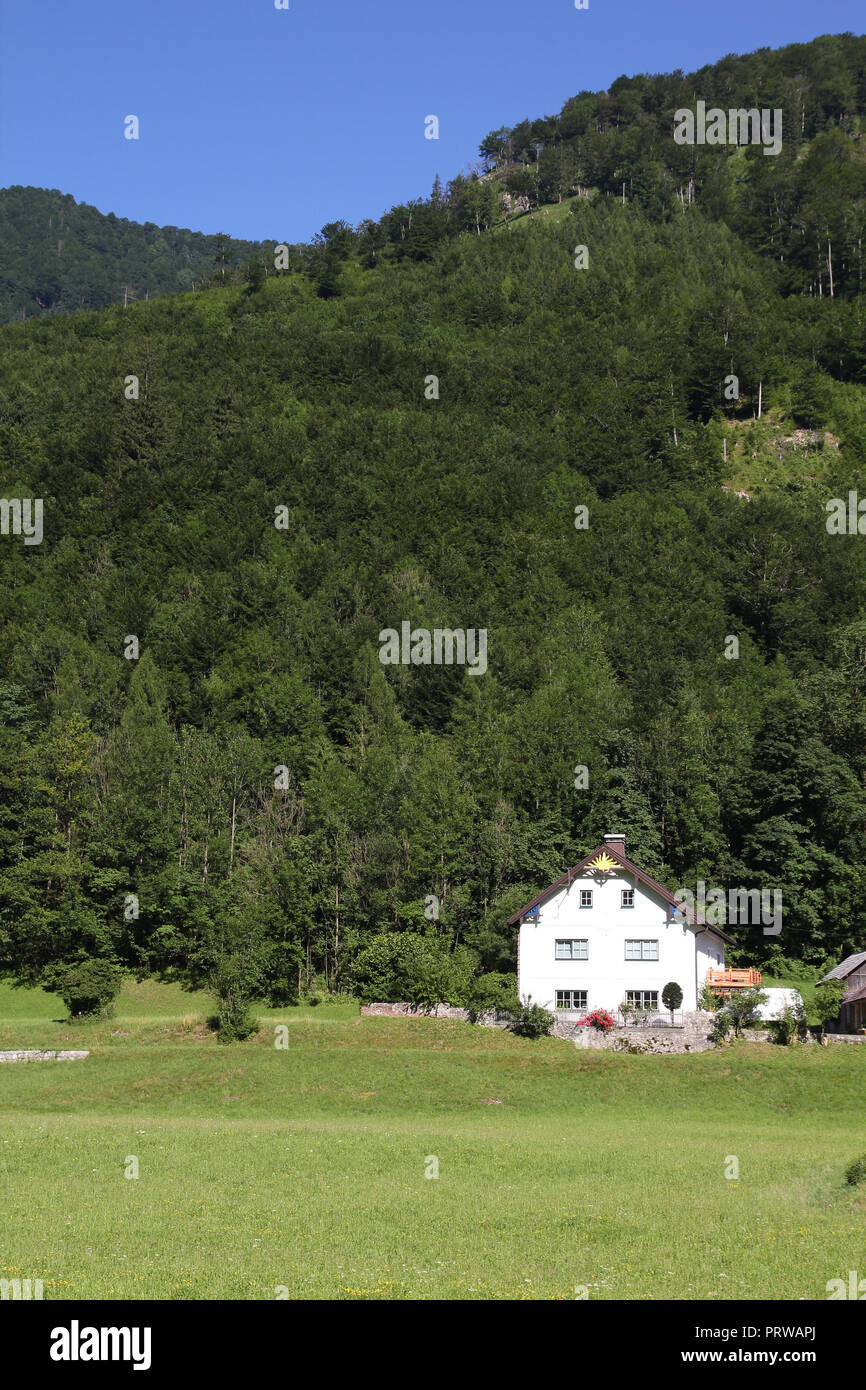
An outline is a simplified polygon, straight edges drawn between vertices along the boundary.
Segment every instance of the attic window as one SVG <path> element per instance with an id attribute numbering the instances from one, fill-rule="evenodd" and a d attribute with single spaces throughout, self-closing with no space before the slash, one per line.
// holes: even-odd
<path id="1" fill-rule="evenodd" d="M 579 904 L 580 908 L 592 908 L 593 902 L 593 889 L 581 889 L 580 892 Z"/>
<path id="2" fill-rule="evenodd" d="M 633 888 L 621 889 L 621 908 L 634 908 L 634 897 L 635 891 Z"/>

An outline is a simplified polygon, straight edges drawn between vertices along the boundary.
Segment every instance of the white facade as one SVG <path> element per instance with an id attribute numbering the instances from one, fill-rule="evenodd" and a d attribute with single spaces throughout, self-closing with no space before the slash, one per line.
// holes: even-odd
<path id="1" fill-rule="evenodd" d="M 774 987 L 761 990 L 768 996 L 766 1004 L 759 1005 L 756 1010 L 757 1016 L 764 1021 L 779 1020 L 786 1007 L 795 1007 L 803 1004 L 803 999 L 798 990 L 791 988 L 778 988 Z"/>
<path id="2" fill-rule="evenodd" d="M 602 874 L 588 867 L 575 874 L 572 883 L 555 889 L 539 904 L 536 915 L 527 915 L 519 927 L 518 986 L 520 995 L 558 1014 L 574 1014 L 600 1007 L 614 1012 L 630 998 L 645 1008 L 664 1013 L 661 994 L 667 982 L 677 982 L 683 993 L 682 1011 L 694 1010 L 709 968 L 724 966 L 724 942 L 714 931 L 686 922 L 681 911 L 673 917 L 671 905 L 624 866 Z"/>

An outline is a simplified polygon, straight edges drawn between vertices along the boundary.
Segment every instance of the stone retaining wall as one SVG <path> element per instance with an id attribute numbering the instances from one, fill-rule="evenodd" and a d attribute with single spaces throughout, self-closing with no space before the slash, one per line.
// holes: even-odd
<path id="1" fill-rule="evenodd" d="M 431 1009 L 424 1009 L 406 1002 L 396 1003 L 373 1003 L 362 1005 L 360 1011 L 362 1015 L 390 1017 L 426 1017 L 455 1018 L 465 1021 L 469 1018 L 466 1010 L 458 1008 L 445 1004 L 439 1004 Z"/>
<path id="2" fill-rule="evenodd" d="M 429 1009 L 422 1008 L 406 1002 L 392 1003 L 379 1003 L 362 1005 L 360 1011 L 362 1015 L 385 1017 L 418 1017 L 445 1018 L 468 1022 L 469 1014 L 467 1010 L 446 1004 L 441 1004 Z M 509 1017 L 494 1010 L 487 1010 L 477 1016 L 478 1025 L 504 1028 L 508 1026 Z"/>
<path id="3" fill-rule="evenodd" d="M 626 1050 L 633 1047 L 643 1052 L 676 1053 L 704 1051 L 712 1047 L 709 1035 L 712 1024 L 712 1015 L 698 1011 L 682 1015 L 682 1026 L 676 1028 L 627 1026 L 616 1028 L 606 1035 L 594 1029 L 563 1021 L 555 1023 L 552 1032 L 553 1036 L 572 1041 L 579 1046 L 599 1049 Z M 444 1004 L 425 1010 L 406 1002 L 392 1003 L 377 1002 L 360 1006 L 362 1015 L 384 1017 L 434 1017 L 468 1021 L 468 1010 Z M 478 1018 L 479 1025 L 504 1028 L 508 1026 L 508 1017 L 487 1011 Z"/>
<path id="4" fill-rule="evenodd" d="M 714 1046 L 710 1038 L 713 1015 L 699 1011 L 693 1013 L 685 1012 L 682 1016 L 682 1026 L 673 1028 L 628 1026 L 616 1027 L 605 1034 L 593 1028 L 560 1021 L 553 1026 L 553 1035 L 574 1042 L 575 1046 L 616 1051 L 638 1051 L 652 1053 L 681 1053 L 708 1050 Z"/>
<path id="5" fill-rule="evenodd" d="M 84 1059 L 89 1055 L 89 1051 L 72 1050 L 68 1051 L 40 1050 L 16 1050 L 12 1051 L 0 1051 L 0 1063 L 26 1061 L 62 1060 L 66 1061 Z"/>

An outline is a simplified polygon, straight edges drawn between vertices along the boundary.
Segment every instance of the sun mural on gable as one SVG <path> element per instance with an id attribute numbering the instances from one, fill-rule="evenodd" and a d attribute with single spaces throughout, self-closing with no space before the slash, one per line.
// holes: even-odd
<path id="1" fill-rule="evenodd" d="M 588 863 L 587 868 L 593 870 L 597 873 L 606 873 L 620 866 L 607 852 L 600 852 L 595 858 Z"/>

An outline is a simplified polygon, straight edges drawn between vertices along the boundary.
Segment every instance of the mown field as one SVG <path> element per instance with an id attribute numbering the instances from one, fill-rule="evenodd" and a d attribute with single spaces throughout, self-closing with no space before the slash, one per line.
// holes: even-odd
<path id="1" fill-rule="evenodd" d="M 571 1299 L 584 1286 L 590 1299 L 825 1299 L 827 1280 L 866 1269 L 866 1192 L 846 1186 L 843 1169 L 866 1148 L 866 1046 L 784 1049 L 755 1043 L 683 1058 L 586 1053 L 551 1038 L 537 1043 L 451 1021 L 362 1019 L 351 1005 L 264 1011 L 256 1040 L 221 1048 L 204 1022 L 210 1001 L 165 985 L 128 986 L 113 1021 L 70 1027 L 53 996 L 0 989 L 0 1046 L 91 1047 L 86 1062 L 0 1065 L 0 1277 L 43 1278 L 46 1298 L 274 1299 L 279 1296 L 348 1299 Z M 288 1048 L 275 1048 L 275 1024 L 288 1027 Z M 725 1178 L 733 1155 L 739 1162 L 739 1179 Z"/>

